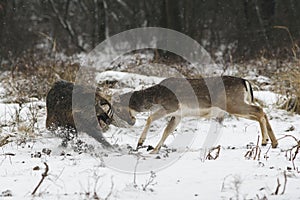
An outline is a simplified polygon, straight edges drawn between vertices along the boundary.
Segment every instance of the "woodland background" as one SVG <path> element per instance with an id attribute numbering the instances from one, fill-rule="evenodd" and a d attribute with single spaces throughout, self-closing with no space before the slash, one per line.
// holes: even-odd
<path id="1" fill-rule="evenodd" d="M 59 1 L 49 0 L 0 0 L 0 60 L 1 66 L 16 64 L 17 59 L 29 53 L 33 55 L 39 54 L 44 57 L 54 51 L 71 55 L 81 52 L 87 52 L 108 37 L 123 31 L 139 27 L 163 27 L 179 31 L 198 41 L 212 56 L 217 51 L 221 49 L 223 53 L 223 58 L 225 62 L 231 59 L 236 61 L 253 59 L 262 56 L 270 58 L 283 59 L 295 57 L 297 53 L 300 40 L 300 2 L 296 0 L 281 1 L 277 0 L 234 0 L 230 1 L 214 0 L 159 0 L 73 0 L 63 0 Z"/>

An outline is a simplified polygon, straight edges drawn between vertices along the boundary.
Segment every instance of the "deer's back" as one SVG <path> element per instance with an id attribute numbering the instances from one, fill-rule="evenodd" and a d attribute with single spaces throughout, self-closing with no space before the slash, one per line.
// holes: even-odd
<path id="1" fill-rule="evenodd" d="M 223 76 L 221 77 L 198 78 L 196 79 L 172 78 L 165 79 L 161 82 L 159 87 L 163 87 L 167 88 L 166 92 L 162 95 L 164 99 L 173 98 L 176 96 L 176 98 L 181 104 L 185 104 L 190 107 L 209 107 L 214 106 L 223 108 L 224 106 L 228 106 L 228 104 L 240 104 L 244 102 L 245 96 L 246 84 L 244 79 L 236 77 L 228 76 Z"/>

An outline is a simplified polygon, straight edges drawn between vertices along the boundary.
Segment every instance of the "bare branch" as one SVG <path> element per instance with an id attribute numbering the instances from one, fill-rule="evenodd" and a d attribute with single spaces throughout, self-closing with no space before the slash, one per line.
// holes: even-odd
<path id="1" fill-rule="evenodd" d="M 281 195 L 283 195 L 286 189 L 287 179 L 287 175 L 285 170 L 284 172 L 284 181 L 283 192 L 282 190 Z"/>
<path id="2" fill-rule="evenodd" d="M 65 8 L 64 19 L 66 20 L 68 16 L 69 9 L 70 5 L 70 0 L 67 0 Z"/>
<path id="3" fill-rule="evenodd" d="M 129 7 L 125 1 L 121 0 L 117 0 L 118 3 L 123 6 L 126 10 L 127 11 L 131 14 L 133 14 L 133 10 Z"/>
<path id="4" fill-rule="evenodd" d="M 211 148 L 208 153 L 206 157 L 207 160 L 215 160 L 219 157 L 220 149 L 221 151 L 221 147 L 219 144 L 218 146 Z M 216 151 L 215 155 L 213 155 L 211 154 L 215 151 Z"/>
<path id="5" fill-rule="evenodd" d="M 248 159 L 252 158 L 253 155 L 253 160 L 258 160 L 258 161 L 260 160 L 261 150 L 259 146 L 259 135 L 258 137 L 256 146 L 252 148 L 248 151 L 247 150 L 246 154 L 243 156 Z"/>
<path id="6" fill-rule="evenodd" d="M 281 191 L 280 195 L 283 195 L 285 193 L 287 181 L 287 175 L 285 170 L 283 176 L 284 174 L 284 183 L 282 193 Z M 279 190 L 281 186 L 279 179 L 278 177 L 277 179 L 277 185 L 276 189 L 274 193 L 271 194 L 274 195 L 278 195 L 279 193 Z"/>
<path id="7" fill-rule="evenodd" d="M 134 176 L 133 183 L 134 187 L 137 187 L 136 178 L 137 169 L 139 162 L 140 158 L 141 158 L 139 154 L 137 154 L 137 159 L 136 164 L 134 170 Z"/>
<path id="8" fill-rule="evenodd" d="M 294 139 L 297 144 L 286 150 L 286 157 L 287 157 L 289 161 L 291 161 L 293 165 L 293 169 L 296 170 L 297 170 L 297 169 L 294 162 L 300 150 L 300 140 L 298 140 L 295 136 L 291 135 L 286 135 L 278 139 L 279 140 L 286 138 L 290 138 L 289 137 Z M 288 158 L 288 154 L 289 152 L 289 156 Z"/>
<path id="9" fill-rule="evenodd" d="M 112 195 L 114 186 L 113 177 L 111 177 L 111 186 L 110 191 L 107 196 L 106 196 L 104 200 L 108 200 L 110 197 Z"/>
<path id="10" fill-rule="evenodd" d="M 284 135 L 283 137 L 279 138 L 278 139 L 278 140 L 282 140 L 282 139 L 290 137 L 294 139 L 297 143 L 299 142 L 297 138 L 295 136 L 291 135 Z"/>
<path id="11" fill-rule="evenodd" d="M 261 150 L 259 146 L 259 137 L 258 135 L 257 143 L 255 149 L 255 154 L 253 160 L 256 160 L 257 157 L 257 160 L 260 160 L 260 156 Z"/>
<path id="12" fill-rule="evenodd" d="M 65 19 L 61 16 L 53 1 L 54 0 L 48 0 L 51 5 L 51 7 L 56 16 L 63 28 L 67 31 L 71 38 L 71 39 L 76 46 L 76 47 L 80 49 L 80 50 L 85 52 L 86 50 L 80 45 L 77 37 L 74 30 L 73 29 L 70 23 L 65 16 Z"/>
<path id="13" fill-rule="evenodd" d="M 49 167 L 47 163 L 45 161 L 44 164 L 46 166 L 45 171 L 42 175 L 42 177 L 40 181 L 34 190 L 34 191 L 30 194 L 35 195 L 36 192 L 46 177 L 47 176 L 48 176 Z"/>
<path id="14" fill-rule="evenodd" d="M 154 181 L 156 177 L 156 176 L 155 172 L 151 171 L 150 173 L 150 177 L 149 178 L 145 183 L 146 184 L 142 185 L 143 192 L 144 190 L 145 192 L 150 185 L 154 185 L 157 183 L 154 183 Z M 150 191 L 153 191 L 153 189 L 150 189 Z"/>
<path id="15" fill-rule="evenodd" d="M 274 193 L 271 194 L 273 195 L 278 195 L 279 189 L 281 185 L 278 177 L 277 180 L 277 185 L 276 189 Z"/>

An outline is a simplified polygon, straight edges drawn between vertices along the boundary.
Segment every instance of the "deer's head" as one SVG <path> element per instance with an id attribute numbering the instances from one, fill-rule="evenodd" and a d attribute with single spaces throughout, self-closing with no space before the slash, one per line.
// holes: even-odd
<path id="1" fill-rule="evenodd" d="M 132 92 L 121 95 L 114 95 L 112 99 L 112 105 L 114 113 L 113 118 L 116 122 L 117 126 L 121 127 L 125 127 L 134 125 L 136 121 L 136 119 L 134 116 L 135 111 L 131 108 L 130 104 L 130 100 L 132 95 Z M 128 125 L 127 125 L 123 122 L 126 122 Z"/>

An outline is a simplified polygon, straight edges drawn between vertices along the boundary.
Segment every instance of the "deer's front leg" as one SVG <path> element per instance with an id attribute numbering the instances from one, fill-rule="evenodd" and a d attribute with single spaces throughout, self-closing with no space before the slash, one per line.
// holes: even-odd
<path id="1" fill-rule="evenodd" d="M 137 149 L 142 146 L 145 140 L 149 129 L 152 122 L 161 118 L 167 115 L 167 113 L 165 109 L 162 108 L 156 111 L 147 118 L 147 121 L 143 131 L 138 141 L 137 148 Z"/>
<path id="2" fill-rule="evenodd" d="M 164 131 L 163 135 L 161 139 L 157 145 L 151 152 L 151 154 L 155 154 L 158 153 L 158 152 L 163 144 L 164 144 L 165 141 L 170 134 L 171 133 L 175 130 L 181 119 L 181 117 L 177 116 L 173 116 L 169 122 L 167 126 Z"/>

